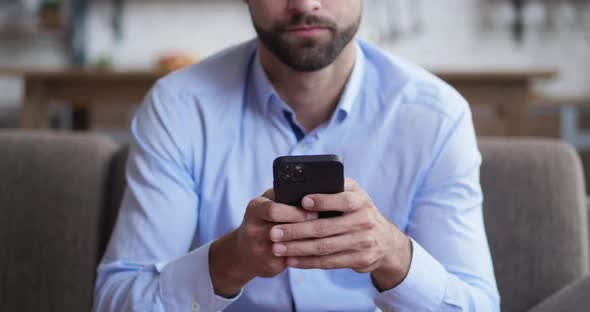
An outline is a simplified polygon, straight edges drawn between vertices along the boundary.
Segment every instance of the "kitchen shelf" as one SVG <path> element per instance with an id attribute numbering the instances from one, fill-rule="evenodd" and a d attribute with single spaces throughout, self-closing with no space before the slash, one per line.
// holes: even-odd
<path id="1" fill-rule="evenodd" d="M 0 26 L 0 38 L 21 38 L 26 37 L 49 36 L 64 36 L 67 32 L 67 26 L 64 26 L 61 28 L 53 30 L 49 30 L 38 28 L 31 27 L 9 26 Z"/>

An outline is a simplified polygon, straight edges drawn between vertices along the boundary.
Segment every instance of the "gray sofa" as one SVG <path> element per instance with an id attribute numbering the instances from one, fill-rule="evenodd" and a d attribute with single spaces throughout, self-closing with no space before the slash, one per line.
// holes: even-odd
<path id="1" fill-rule="evenodd" d="M 124 187 L 125 150 L 108 139 L 96 135 L 52 132 L 0 131 L 0 311 L 87 311 L 91 307 L 95 270 L 112 228 Z M 481 175 L 485 197 L 484 214 L 504 311 L 590 311 L 590 280 L 588 276 L 588 219 L 581 164 L 577 155 L 569 146 L 550 140 L 513 140 L 480 138 L 480 146 L 484 159 Z"/>

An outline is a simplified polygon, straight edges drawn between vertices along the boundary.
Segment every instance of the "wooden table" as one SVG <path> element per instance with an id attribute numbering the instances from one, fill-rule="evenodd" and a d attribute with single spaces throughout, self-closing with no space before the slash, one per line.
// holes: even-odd
<path id="1" fill-rule="evenodd" d="M 71 106 L 74 110 L 74 127 L 81 129 L 88 128 L 86 112 L 95 105 L 103 105 L 107 103 L 124 103 L 128 105 L 136 105 L 141 102 L 143 98 L 156 80 L 165 74 L 161 72 L 124 72 L 68 70 L 64 71 L 34 71 L 12 70 L 0 70 L 0 75 L 5 75 L 21 77 L 24 81 L 25 91 L 23 105 L 23 112 L 21 121 L 24 128 L 44 129 L 49 127 L 49 103 L 55 101 L 63 102 Z"/>
<path id="2" fill-rule="evenodd" d="M 0 75 L 23 77 L 25 85 L 25 94 L 22 124 L 24 128 L 49 128 L 48 106 L 51 101 L 67 102 L 74 110 L 74 129 L 88 129 L 87 113 L 90 108 L 107 103 L 128 103 L 123 105 L 137 105 L 157 79 L 162 76 L 163 72 L 138 72 L 78 71 L 74 70 L 54 71 L 0 70 Z M 556 76 L 556 72 L 551 70 L 523 70 L 519 71 L 434 71 L 437 75 L 455 87 L 473 106 L 475 123 L 478 134 L 483 135 L 521 136 L 527 134 L 527 113 L 532 97 L 531 83 L 537 79 L 546 79 Z M 478 109 L 484 107 L 495 115 L 495 122 L 490 126 L 478 121 Z"/>
<path id="3" fill-rule="evenodd" d="M 540 79 L 547 79 L 557 77 L 557 72 L 553 70 L 541 70 L 535 69 L 531 70 L 512 71 L 506 70 L 469 72 L 465 71 L 449 71 L 439 72 L 438 76 L 456 88 L 469 102 L 472 107 L 475 127 L 478 135 L 509 136 L 525 136 L 529 133 L 527 124 L 529 107 L 534 99 L 533 82 Z"/>

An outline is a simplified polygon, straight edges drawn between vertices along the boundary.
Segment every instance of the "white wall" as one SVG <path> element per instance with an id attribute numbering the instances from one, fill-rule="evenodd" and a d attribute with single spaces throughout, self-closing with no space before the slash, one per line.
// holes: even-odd
<path id="1" fill-rule="evenodd" d="M 23 67 L 26 68 L 52 68 L 64 66 L 67 61 L 63 55 L 62 47 L 55 36 L 44 36 L 22 39 L 13 37 L 11 38 L 4 38 L 0 37 L 0 67 L 19 68 Z M 17 78 L 11 77 L 0 76 L 0 108 L 4 106 L 14 106 L 19 104 L 23 91 L 23 85 L 21 80 Z"/>
<path id="2" fill-rule="evenodd" d="M 484 69 L 515 68 L 542 68 L 553 67 L 561 72 L 559 78 L 549 82 L 539 84 L 540 91 L 556 95 L 590 95 L 590 4 L 581 12 L 585 15 L 574 16 L 571 11 L 571 7 L 564 6 L 555 8 L 558 19 L 556 29 L 546 29 L 545 24 L 544 13 L 541 6 L 537 4 L 529 6 L 526 12 L 527 22 L 527 31 L 524 42 L 520 44 L 514 42 L 509 26 L 512 20 L 512 11 L 507 4 L 492 5 L 490 14 L 482 14 L 484 1 L 462 0 L 427 1 L 429 6 L 425 8 L 424 18 L 426 24 L 424 33 L 416 38 L 405 39 L 386 45 L 389 49 L 430 68 L 463 68 L 467 69 L 480 68 Z M 576 18 L 582 18 L 586 21 L 585 32 L 577 24 Z"/>
<path id="3" fill-rule="evenodd" d="M 159 56 L 169 51 L 179 50 L 197 54 L 204 57 L 220 50 L 229 45 L 249 39 L 255 35 L 246 6 L 239 1 L 221 1 L 202 1 L 193 3 L 172 1 L 151 3 L 141 2 L 130 2 L 126 9 L 124 21 L 124 40 L 121 45 L 114 42 L 109 24 L 111 17 L 111 8 L 107 5 L 95 5 L 90 21 L 90 32 L 89 53 L 92 60 L 103 54 L 113 53 L 115 64 L 121 68 L 145 68 L 153 66 Z"/>
<path id="4" fill-rule="evenodd" d="M 540 7 L 531 6 L 527 12 L 529 31 L 522 46 L 513 42 L 508 24 L 511 19 L 511 11 L 507 5 L 493 5 L 490 14 L 482 14 L 483 0 L 421 0 L 423 25 L 421 33 L 412 37 L 403 37 L 391 42 L 380 42 L 381 46 L 430 68 L 443 69 L 450 68 L 479 69 L 556 67 L 561 73 L 559 78 L 551 82 L 539 84 L 541 91 L 559 95 L 590 95 L 590 24 L 586 29 L 586 34 L 568 24 L 572 19 L 571 11 L 566 8 L 562 12 L 558 30 L 548 31 L 543 27 L 543 13 Z M 203 58 L 229 45 L 251 38 L 254 34 L 246 6 L 238 0 L 217 1 L 202 1 L 196 2 L 172 1 L 150 2 L 128 2 L 124 20 L 124 41 L 118 45 L 113 42 L 110 29 L 110 7 L 104 3 L 94 4 L 91 10 L 88 41 L 90 59 L 95 60 L 102 55 L 111 54 L 117 67 L 129 69 L 152 67 L 159 56 L 169 51 L 179 50 L 197 53 Z M 29 40 L 12 40 L 0 39 L 0 66 L 59 67 L 66 62 L 57 43 L 48 38 Z M 0 83 L 0 102 L 18 102 L 23 89 L 18 81 L 1 78 Z M 365 37 L 374 38 L 371 26 L 379 22 L 376 17 L 366 18 L 363 33 Z M 403 11 L 396 10 L 387 16 L 402 20 Z"/>

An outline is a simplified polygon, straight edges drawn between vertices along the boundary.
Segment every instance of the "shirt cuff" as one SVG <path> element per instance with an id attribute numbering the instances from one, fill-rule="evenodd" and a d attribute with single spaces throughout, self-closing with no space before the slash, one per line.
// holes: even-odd
<path id="1" fill-rule="evenodd" d="M 209 269 L 209 249 L 212 242 L 209 242 L 178 259 L 167 264 L 161 272 L 161 289 L 164 301 L 168 311 L 222 311 L 238 299 L 242 295 L 242 289 L 237 296 L 229 299 L 219 296 L 215 294 Z"/>
<path id="2" fill-rule="evenodd" d="M 380 293 L 375 299 L 375 304 L 380 307 L 383 311 L 433 311 L 438 310 L 442 304 L 444 295 L 446 290 L 447 276 L 448 274 L 444 267 L 416 242 L 412 238 L 413 249 L 413 253 L 409 271 L 407 276 L 401 284 L 394 288 Z"/>

